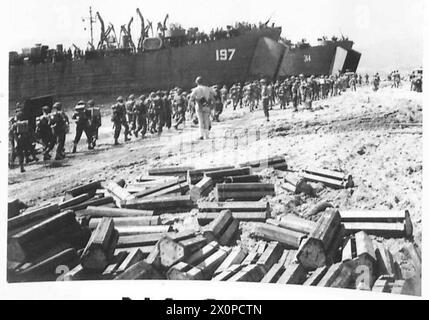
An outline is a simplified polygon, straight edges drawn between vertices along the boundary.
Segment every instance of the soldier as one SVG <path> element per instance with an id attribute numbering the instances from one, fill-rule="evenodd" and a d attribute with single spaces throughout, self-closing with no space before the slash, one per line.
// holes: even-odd
<path id="1" fill-rule="evenodd" d="M 123 104 L 123 99 L 121 96 L 117 98 L 117 103 L 112 106 L 112 112 L 111 121 L 113 122 L 114 136 L 114 145 L 118 145 L 119 144 L 118 139 L 120 135 L 123 121 L 123 119 L 125 116 L 125 108 Z M 127 138 L 127 136 L 124 137 Z"/>
<path id="2" fill-rule="evenodd" d="M 66 135 L 68 131 L 69 125 L 69 120 L 66 114 L 63 112 L 61 102 L 56 102 L 53 106 L 53 110 L 50 115 L 50 125 L 53 131 L 53 132 L 57 146 L 55 160 L 60 160 L 65 158 L 65 148 L 64 150 L 65 145 Z"/>
<path id="3" fill-rule="evenodd" d="M 226 108 L 227 106 L 228 90 L 225 84 L 220 91 L 221 95 L 222 105 L 223 103 L 223 108 Z"/>
<path id="4" fill-rule="evenodd" d="M 365 74 L 365 84 L 368 85 L 369 85 L 369 75 L 367 74 Z"/>
<path id="5" fill-rule="evenodd" d="M 124 98 L 121 96 L 120 95 L 117 99 L 117 103 L 116 104 L 119 111 L 121 124 L 124 128 L 124 138 L 125 142 L 129 141 L 130 139 L 128 136 L 130 135 L 129 126 L 127 120 L 126 112 L 126 108 L 124 102 Z"/>
<path id="6" fill-rule="evenodd" d="M 96 141 L 98 140 L 98 131 L 102 124 L 102 120 L 100 108 L 99 107 L 95 107 L 95 103 L 93 100 L 89 100 L 87 104 L 88 106 L 88 110 L 90 114 L 90 130 L 92 138 L 92 145 L 93 149 L 96 145 Z"/>
<path id="7" fill-rule="evenodd" d="M 15 161 L 17 155 L 16 150 L 16 143 L 14 134 L 12 128 L 13 130 L 13 125 L 16 121 L 16 114 L 21 111 L 20 103 L 19 102 L 16 104 L 15 115 L 9 118 L 9 141 L 11 149 L 10 157 L 9 162 L 9 167 L 12 167 Z"/>
<path id="8" fill-rule="evenodd" d="M 31 141 L 30 142 L 29 129 L 28 120 L 24 120 L 24 116 L 21 111 L 16 114 L 16 121 L 12 125 L 11 131 L 15 141 L 16 145 L 16 152 L 19 160 L 19 164 L 21 173 L 25 172 L 24 165 L 24 160 L 25 154 L 30 147 Z"/>
<path id="9" fill-rule="evenodd" d="M 164 125 L 169 129 L 171 128 L 172 120 L 172 104 L 169 95 L 168 96 L 166 91 L 162 92 L 162 97 L 163 117 L 163 121 L 164 121 L 163 125 Z"/>
<path id="10" fill-rule="evenodd" d="M 184 125 L 185 121 L 186 117 L 185 118 L 186 108 L 187 102 L 184 95 L 187 93 L 181 93 L 181 89 L 178 89 L 174 98 L 173 103 L 174 109 L 175 111 L 174 116 L 175 122 L 174 127 L 177 131 L 178 130 L 178 126 L 183 123 Z"/>
<path id="11" fill-rule="evenodd" d="M 193 89 L 189 100 L 189 104 L 194 105 L 197 114 L 200 132 L 200 140 L 207 139 L 209 138 L 209 131 L 211 127 L 210 119 L 211 109 L 212 104 L 214 100 L 214 93 L 212 89 L 204 85 L 202 77 L 198 76 L 195 81 L 197 86 Z"/>
<path id="12" fill-rule="evenodd" d="M 47 160 L 51 159 L 50 153 L 53 149 L 55 145 L 55 137 L 53 133 L 52 129 L 50 125 L 50 108 L 47 106 L 43 106 L 42 109 L 43 114 L 39 117 L 36 118 L 36 135 L 39 140 L 43 146 L 43 160 Z"/>
<path id="13" fill-rule="evenodd" d="M 349 81 L 349 85 L 351 89 L 351 91 L 356 91 L 356 80 L 354 76 L 352 76 Z"/>
<path id="14" fill-rule="evenodd" d="M 293 108 L 294 108 L 293 112 L 297 112 L 298 110 L 298 106 L 300 102 L 300 97 L 299 99 L 300 91 L 300 81 L 297 79 L 296 79 L 292 86 L 292 94 Z"/>
<path id="15" fill-rule="evenodd" d="M 223 111 L 223 105 L 221 95 L 221 93 L 218 86 L 217 85 L 213 87 L 214 95 L 214 107 L 213 120 L 217 122 L 219 122 L 219 117 L 220 115 Z"/>
<path id="16" fill-rule="evenodd" d="M 267 122 L 269 122 L 269 107 L 271 96 L 271 94 L 268 88 L 267 83 L 265 79 L 262 79 L 261 82 L 261 96 L 264 114 L 266 118 Z"/>
<path id="17" fill-rule="evenodd" d="M 147 99 L 145 95 L 141 95 L 134 105 L 134 111 L 133 109 L 136 119 L 136 123 L 137 127 L 134 132 L 136 139 L 141 131 L 142 139 L 145 135 L 147 130 L 147 117 L 148 109 L 147 105 L 148 103 Z"/>
<path id="18" fill-rule="evenodd" d="M 72 114 L 72 118 L 76 123 L 76 131 L 74 140 L 72 153 L 76 153 L 77 146 L 83 133 L 84 131 L 87 138 L 88 150 L 93 149 L 92 136 L 91 131 L 90 120 L 91 116 L 90 112 L 86 108 L 86 103 L 83 101 L 79 101 L 75 107 L 75 111 L 73 115 Z"/>
<path id="19" fill-rule="evenodd" d="M 161 91 L 157 91 L 152 101 L 154 116 L 154 121 L 153 125 L 155 129 L 154 131 L 158 133 L 159 136 L 160 134 L 161 136 L 163 127 L 165 124 L 165 107 L 164 102 L 161 95 Z"/>
<path id="20" fill-rule="evenodd" d="M 287 103 L 286 85 L 284 81 L 283 83 L 279 85 L 278 91 L 277 95 L 280 102 L 280 109 L 286 109 Z"/>
<path id="21" fill-rule="evenodd" d="M 374 91 L 378 91 L 380 83 L 380 78 L 378 73 L 377 72 L 374 76 L 373 81 L 373 89 Z"/>
<path id="22" fill-rule="evenodd" d="M 126 112 L 126 121 L 128 125 L 129 129 L 129 130 L 134 131 L 136 126 L 135 120 L 135 116 L 133 112 L 135 102 L 135 98 L 134 94 L 131 94 L 125 104 Z"/>

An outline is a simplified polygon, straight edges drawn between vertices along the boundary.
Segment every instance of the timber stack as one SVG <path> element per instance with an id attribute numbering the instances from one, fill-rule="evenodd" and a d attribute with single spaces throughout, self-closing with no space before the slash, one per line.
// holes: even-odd
<path id="1" fill-rule="evenodd" d="M 166 279 L 181 280 L 241 281 L 345 288 L 414 295 L 409 279 L 404 279 L 397 256 L 383 244 L 382 239 L 403 238 L 406 242 L 402 249 L 417 270 L 421 270 L 421 253 L 412 242 L 413 228 L 408 210 L 383 211 L 337 208 L 329 202 L 321 200 L 315 207 L 299 216 L 286 210 L 272 214 L 279 190 L 293 196 L 298 194 L 315 198 L 312 184 L 322 184 L 325 188 L 340 189 L 353 188 L 355 184 L 351 175 L 326 169 L 312 168 L 292 172 L 283 155 L 232 166 L 201 168 L 173 166 L 150 169 L 133 180 L 92 181 L 70 188 L 60 200 L 29 208 L 16 198 L 9 201 L 8 224 L 8 282 L 42 281 Z M 186 213 L 195 223 L 175 226 L 170 219 Z M 266 168 L 277 171 L 279 176 L 274 184 L 272 176 L 263 176 Z"/>

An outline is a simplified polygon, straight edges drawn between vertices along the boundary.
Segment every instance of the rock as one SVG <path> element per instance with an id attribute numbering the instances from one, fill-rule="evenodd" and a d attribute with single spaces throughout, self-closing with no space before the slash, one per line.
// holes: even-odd
<path id="1" fill-rule="evenodd" d="M 364 146 L 360 148 L 357 152 L 359 155 L 362 155 L 366 153 L 366 150 Z"/>

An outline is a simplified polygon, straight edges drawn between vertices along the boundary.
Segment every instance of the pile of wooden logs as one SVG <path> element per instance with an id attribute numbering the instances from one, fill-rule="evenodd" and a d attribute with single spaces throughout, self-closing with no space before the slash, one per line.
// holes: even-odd
<path id="1" fill-rule="evenodd" d="M 274 184 L 263 182 L 263 177 L 254 172 L 267 167 L 283 171 L 288 170 L 284 156 L 240 164 L 238 168 L 231 166 L 198 169 L 191 167 L 169 167 L 148 169 L 147 173 L 130 182 L 122 180 L 89 182 L 68 190 L 62 199 L 33 208 L 28 208 L 16 198 L 9 202 L 8 227 L 8 281 L 101 280 L 167 279 L 180 280 L 242 281 L 346 288 L 410 294 L 410 282 L 405 280 L 395 256 L 380 242 L 372 236 L 412 238 L 413 227 L 408 211 L 390 211 L 338 210 L 326 202 L 321 202 L 306 215 L 313 220 L 286 213 L 271 217 L 270 198 L 276 195 Z M 321 169 L 306 169 L 294 179 L 291 175 L 281 178 L 282 188 L 293 194 L 304 192 L 311 182 L 319 182 L 331 188 L 354 187 L 352 177 L 343 173 Z M 196 219 L 197 224 L 176 230 L 163 214 L 187 213 Z M 417 271 L 421 269 L 420 253 L 411 244 L 403 247 Z M 252 248 L 239 241 L 244 225 L 256 242 Z"/>

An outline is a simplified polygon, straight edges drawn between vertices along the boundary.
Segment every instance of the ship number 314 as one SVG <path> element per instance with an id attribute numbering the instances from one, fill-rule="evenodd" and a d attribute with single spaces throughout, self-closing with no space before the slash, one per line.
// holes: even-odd
<path id="1" fill-rule="evenodd" d="M 234 55 L 236 50 L 234 49 L 219 49 L 217 50 L 216 51 L 216 61 L 231 61 Z"/>

